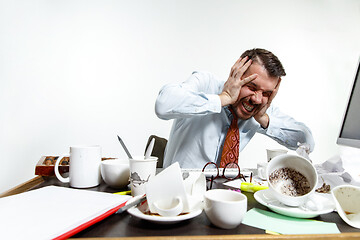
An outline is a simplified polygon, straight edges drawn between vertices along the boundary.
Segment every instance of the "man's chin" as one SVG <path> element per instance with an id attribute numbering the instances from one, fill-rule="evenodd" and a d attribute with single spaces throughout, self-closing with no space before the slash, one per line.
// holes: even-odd
<path id="1" fill-rule="evenodd" d="M 243 120 L 247 120 L 254 116 L 253 114 L 241 114 L 241 116 L 238 116 L 238 118 Z"/>
<path id="2" fill-rule="evenodd" d="M 240 116 L 238 113 L 238 118 L 243 120 L 247 120 L 253 117 L 257 114 L 259 110 L 257 109 L 253 109 L 253 111 L 252 112 L 248 112 L 240 111 Z"/>

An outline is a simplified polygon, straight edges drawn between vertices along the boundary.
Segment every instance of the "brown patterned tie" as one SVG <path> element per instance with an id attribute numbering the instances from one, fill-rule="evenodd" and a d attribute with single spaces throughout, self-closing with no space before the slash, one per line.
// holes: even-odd
<path id="1" fill-rule="evenodd" d="M 233 119 L 227 133 L 224 144 L 220 163 L 220 168 L 224 168 L 228 163 L 238 163 L 239 151 L 239 129 L 237 123 L 238 118 L 231 107 L 229 107 L 229 109 L 233 115 Z"/>

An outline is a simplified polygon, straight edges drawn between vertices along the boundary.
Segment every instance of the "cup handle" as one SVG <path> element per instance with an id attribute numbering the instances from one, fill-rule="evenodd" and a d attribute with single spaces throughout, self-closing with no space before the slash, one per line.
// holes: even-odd
<path id="1" fill-rule="evenodd" d="M 300 206 L 301 209 L 305 211 L 318 211 L 322 209 L 323 207 L 321 203 L 319 203 L 318 199 L 314 196 L 314 192 L 313 194 L 309 196 L 305 202 L 301 205 Z"/>
<path id="2" fill-rule="evenodd" d="M 168 217 L 176 216 L 180 214 L 183 210 L 183 203 L 181 198 L 179 197 L 177 197 L 172 200 L 176 202 L 176 205 L 170 208 L 163 208 L 158 205 L 158 202 L 154 202 L 153 205 L 153 206 L 157 212 L 158 213 L 163 216 Z"/>
<path id="3" fill-rule="evenodd" d="M 60 173 L 58 167 L 59 169 L 59 164 L 62 158 L 65 157 L 69 157 L 69 155 L 63 155 L 59 156 L 55 164 L 54 169 L 55 174 L 58 179 L 59 180 L 64 183 L 68 183 L 70 180 L 70 178 L 68 177 L 66 178 L 62 177 Z"/>
<path id="4" fill-rule="evenodd" d="M 260 179 L 265 180 L 266 180 L 266 167 L 260 167 L 256 170 L 258 170 L 258 175 Z"/>

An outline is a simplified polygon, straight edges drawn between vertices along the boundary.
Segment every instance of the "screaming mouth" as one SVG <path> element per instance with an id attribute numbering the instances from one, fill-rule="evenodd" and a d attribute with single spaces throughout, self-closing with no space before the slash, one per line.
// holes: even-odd
<path id="1" fill-rule="evenodd" d="M 243 102 L 243 104 L 242 104 L 245 109 L 249 112 L 253 111 L 254 107 L 253 105 L 248 105 L 247 103 Z"/>

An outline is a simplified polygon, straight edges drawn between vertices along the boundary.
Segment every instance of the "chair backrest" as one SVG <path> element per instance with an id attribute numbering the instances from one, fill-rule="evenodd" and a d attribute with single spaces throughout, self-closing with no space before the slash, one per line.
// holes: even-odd
<path id="1" fill-rule="evenodd" d="M 162 168 L 163 166 L 163 164 L 164 154 L 167 142 L 167 139 L 159 137 L 155 135 L 151 135 L 148 140 L 146 145 L 145 150 L 145 152 L 153 137 L 154 139 L 155 137 L 155 142 L 154 147 L 152 151 L 151 156 L 155 156 L 158 157 L 157 168 Z"/>

